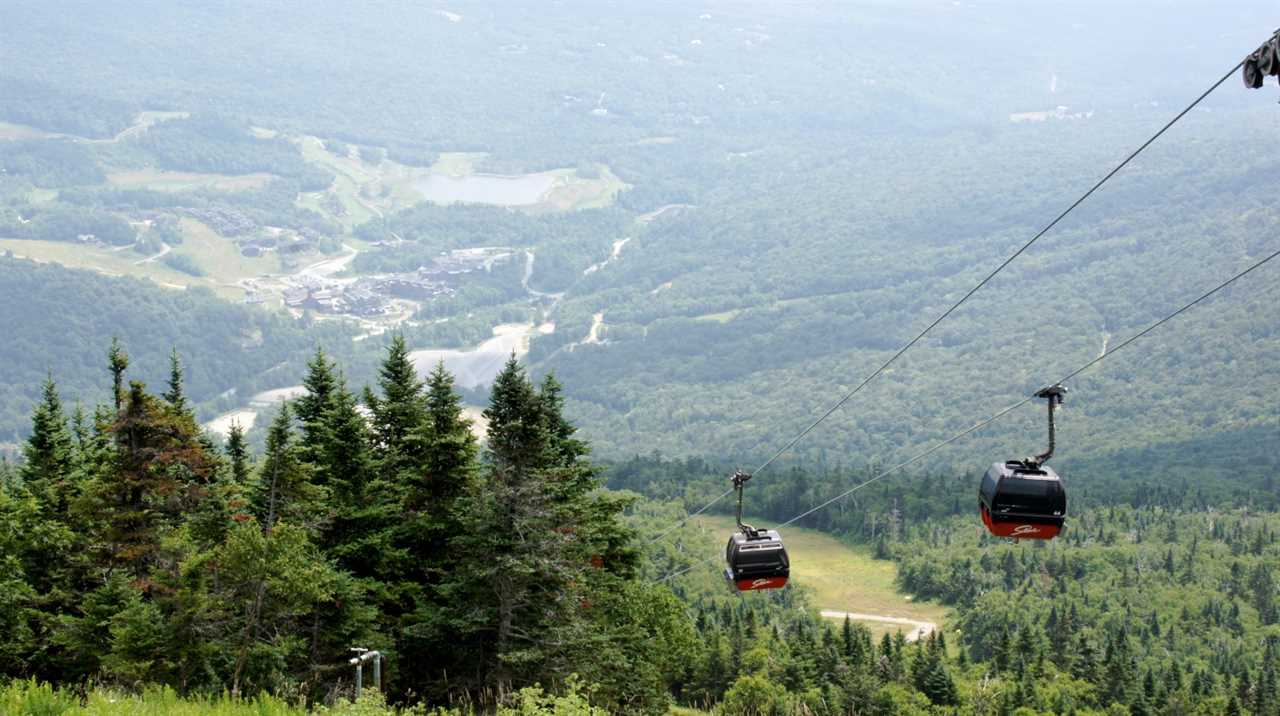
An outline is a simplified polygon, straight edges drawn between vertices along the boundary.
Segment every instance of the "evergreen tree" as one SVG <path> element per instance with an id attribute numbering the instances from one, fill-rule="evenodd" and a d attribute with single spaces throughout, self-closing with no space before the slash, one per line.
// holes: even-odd
<path id="1" fill-rule="evenodd" d="M 122 408 L 125 396 L 124 385 L 124 374 L 129 364 L 128 356 L 117 338 L 113 338 L 108 354 L 109 368 L 112 375 L 112 389 L 115 411 L 119 412 Z"/>
<path id="2" fill-rule="evenodd" d="M 322 417 L 324 439 L 304 436 L 304 444 L 314 447 L 319 444 L 323 449 L 319 456 L 318 468 L 326 475 L 323 484 L 328 484 L 338 505 L 358 505 L 367 499 L 374 464 L 369 450 L 370 438 L 367 420 L 359 411 L 355 396 L 346 388 L 345 379 L 339 376 L 332 392 L 329 408 Z"/>
<path id="3" fill-rule="evenodd" d="M 170 359 L 170 371 L 166 391 L 162 397 L 174 410 L 181 413 L 187 410 L 183 384 L 183 371 L 179 355 L 175 347 L 171 350 Z"/>
<path id="4" fill-rule="evenodd" d="M 65 514 L 70 499 L 74 496 L 72 487 L 74 459 L 72 439 L 55 383 L 50 377 L 44 383 L 41 400 L 36 406 L 32 420 L 32 434 L 23 448 L 24 462 L 19 474 L 25 487 L 40 500 L 42 506 L 54 514 Z"/>
<path id="5" fill-rule="evenodd" d="M 425 584 L 434 584 L 448 570 L 453 557 L 449 552 L 449 535 L 456 527 L 455 503 L 473 480 L 478 447 L 469 422 L 463 414 L 461 399 L 454 390 L 453 378 L 440 362 L 429 376 L 425 401 L 425 420 L 410 434 L 409 441 L 423 460 L 414 469 L 406 472 L 403 497 L 400 505 L 396 541 L 409 558 L 414 573 L 420 575 Z"/>
<path id="6" fill-rule="evenodd" d="M 564 399 L 562 393 L 564 387 L 549 373 L 544 378 L 539 387 L 538 393 L 545 416 L 545 421 L 554 461 L 558 465 L 571 465 L 588 455 L 589 447 L 585 442 L 574 438 L 578 429 L 563 416 Z"/>
<path id="7" fill-rule="evenodd" d="M 443 362 L 439 362 L 428 378 L 425 405 L 425 419 L 415 430 L 414 437 L 424 458 L 419 469 L 410 480 L 406 494 L 406 508 L 412 512 L 433 511 L 432 519 L 437 523 L 446 523 L 454 501 L 463 491 L 469 479 L 478 448 L 469 420 L 463 416 L 461 399 L 454 389 L 454 378 L 445 370 Z"/>
<path id="8" fill-rule="evenodd" d="M 284 403 L 268 431 L 262 465 L 251 495 L 254 514 L 264 532 L 270 532 L 278 522 L 285 520 L 296 526 L 315 528 L 319 516 L 316 503 L 320 496 L 310 481 L 311 469 L 300 457 L 300 451 L 293 438 L 292 413 L 289 403 Z"/>
<path id="9" fill-rule="evenodd" d="M 198 503 L 215 476 L 218 466 L 217 458 L 207 453 L 198 427 L 190 415 L 175 415 L 168 407 L 146 392 L 141 383 L 133 382 L 114 421 L 104 424 L 104 437 L 109 434 L 112 448 L 101 456 L 110 462 L 98 469 L 86 491 L 86 500 L 79 508 L 81 518 L 97 533 L 95 541 L 107 564 L 123 566 L 138 578 L 143 578 L 152 564 L 164 531 L 178 523 L 184 511 Z"/>
<path id="10" fill-rule="evenodd" d="M 421 457 L 410 450 L 409 438 L 425 420 L 423 386 L 409 357 L 409 352 L 402 335 L 395 335 L 388 347 L 387 355 L 380 367 L 378 383 L 382 395 L 378 396 L 366 389 L 364 401 L 372 414 L 372 427 L 375 444 L 375 454 L 381 474 L 393 485 L 398 486 L 403 471 L 411 469 Z"/>
<path id="11" fill-rule="evenodd" d="M 233 421 L 230 426 L 225 449 L 230 462 L 230 480 L 237 485 L 248 485 L 251 467 L 247 443 L 245 437 L 245 432 L 239 421 Z"/>
<path id="12" fill-rule="evenodd" d="M 513 354 L 495 380 L 491 393 L 490 403 L 483 413 L 488 423 L 487 433 L 490 462 L 498 479 L 513 484 L 527 479 L 534 471 L 549 464 L 551 455 L 547 430 L 544 419 L 543 403 L 537 396 L 524 371 Z"/>
<path id="13" fill-rule="evenodd" d="M 495 380 L 488 409 L 488 463 L 483 473 L 459 500 L 457 532 L 448 547 L 458 558 L 456 567 L 440 587 L 450 624 L 474 644 L 467 650 L 482 660 L 469 668 L 481 674 L 479 686 L 502 689 L 541 674 L 561 673 L 573 662 L 572 653 L 588 654 L 596 642 L 579 605 L 605 598 L 620 577 L 593 567 L 593 551 L 614 540 L 625 541 L 625 533 L 613 523 L 619 507 L 564 490 L 564 469 L 591 469 L 589 465 L 565 465 L 550 430 L 547 405 L 513 356 Z M 465 603 L 467 619 L 457 612 Z M 491 625 L 477 631 L 476 622 Z M 457 667 L 450 673 L 467 673 Z"/>
<path id="14" fill-rule="evenodd" d="M 334 440 L 329 430 L 329 416 L 334 407 L 335 392 L 337 385 L 334 365 L 318 347 L 313 357 L 307 364 L 308 371 L 303 383 L 306 392 L 294 401 L 294 411 L 301 425 L 303 445 L 307 447 L 307 460 L 317 465 L 322 460 L 319 454 Z M 325 485 L 328 475 L 317 475 L 317 482 Z"/>
<path id="15" fill-rule="evenodd" d="M 347 390 L 344 378 L 338 375 L 331 390 L 328 408 L 320 418 L 320 426 L 303 438 L 304 454 L 310 457 L 314 473 L 328 490 L 328 522 L 320 539 L 321 547 L 345 568 L 358 577 L 377 577 L 385 581 L 396 581 L 411 565 L 392 543 L 392 533 L 400 519 L 395 503 L 396 488 L 386 477 L 377 477 L 370 448 L 370 434 L 365 417 L 358 412 L 355 396 Z"/>

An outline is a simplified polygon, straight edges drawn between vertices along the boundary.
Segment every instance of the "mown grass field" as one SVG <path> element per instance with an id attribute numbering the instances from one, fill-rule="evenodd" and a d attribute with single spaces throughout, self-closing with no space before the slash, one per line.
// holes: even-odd
<path id="1" fill-rule="evenodd" d="M 273 179 L 273 175 L 265 173 L 238 175 L 176 171 L 171 171 L 150 168 L 144 169 L 114 172 L 107 175 L 108 184 L 121 188 L 176 192 L 208 189 L 228 192 L 250 190 L 260 188 Z"/>
<path id="2" fill-rule="evenodd" d="M 146 257 L 126 248 L 118 251 L 103 247 L 89 246 L 73 242 L 0 239 L 0 251 L 11 251 L 17 256 L 43 262 L 56 263 L 68 268 L 93 270 L 111 276 L 132 276 L 149 278 L 162 285 L 182 288 L 203 282 L 196 278 L 169 268 L 159 261 L 142 264 L 136 263 Z"/>
<path id="3" fill-rule="evenodd" d="M 930 602 L 918 602 L 898 590 L 896 585 L 897 567 L 892 561 L 874 559 L 870 547 L 850 545 L 819 531 L 790 527 L 782 531 L 791 564 L 791 575 L 794 583 L 810 591 L 812 605 L 818 609 L 860 613 L 930 622 L 942 625 L 946 615 L 946 607 Z M 732 517 L 703 515 L 694 519 L 693 523 L 707 532 L 709 542 L 713 540 L 719 549 L 735 527 Z M 885 622 L 863 621 L 876 636 L 899 631 L 910 631 L 910 627 Z M 743 520 L 753 524 L 766 525 L 767 521 Z"/>
<path id="4" fill-rule="evenodd" d="M 239 280 L 282 271 L 279 254 L 274 252 L 253 258 L 243 256 L 234 242 L 219 235 L 207 225 L 191 219 L 182 219 L 181 224 L 184 241 L 182 245 L 174 248 L 174 253 L 189 255 L 204 272 L 212 288 L 220 293 L 229 292 L 231 297 L 238 298 L 243 296 L 243 291 L 236 285 Z"/>
<path id="5" fill-rule="evenodd" d="M 5 122 L 0 122 L 0 140 L 17 140 L 44 139 L 55 136 L 55 134 L 24 125 L 16 124 Z"/>
<path id="6" fill-rule="evenodd" d="M 206 225 L 191 219 L 182 219 L 181 224 L 184 240 L 182 244 L 171 248 L 173 254 L 189 256 L 205 275 L 197 277 L 174 269 L 165 264 L 162 258 L 151 260 L 128 248 L 92 246 L 71 242 L 0 239 L 0 251 L 12 251 L 15 255 L 43 262 L 57 263 L 68 268 L 93 270 L 107 275 L 146 278 L 169 288 L 207 287 L 229 300 L 241 300 L 245 293 L 237 284 L 241 279 L 282 272 L 279 256 L 273 252 L 254 259 L 242 256 L 234 242 L 219 235 Z"/>

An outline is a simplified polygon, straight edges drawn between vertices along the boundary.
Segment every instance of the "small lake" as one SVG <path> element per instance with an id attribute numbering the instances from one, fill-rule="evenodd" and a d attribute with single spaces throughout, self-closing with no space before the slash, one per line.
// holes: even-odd
<path id="1" fill-rule="evenodd" d="M 555 176 L 550 174 L 531 174 L 519 176 L 505 176 L 477 174 L 460 177 L 433 175 L 414 181 L 414 187 L 429 201 L 442 204 L 459 203 L 471 203 L 507 206 L 535 205 L 555 185 Z"/>

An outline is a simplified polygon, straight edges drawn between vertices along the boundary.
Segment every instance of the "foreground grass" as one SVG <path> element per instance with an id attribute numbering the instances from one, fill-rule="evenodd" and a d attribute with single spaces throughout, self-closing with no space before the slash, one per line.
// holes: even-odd
<path id="1" fill-rule="evenodd" d="M 77 694 L 33 681 L 19 681 L 0 686 L 0 716 L 370 716 L 476 716 L 471 709 L 428 709 L 424 706 L 402 709 L 389 707 L 379 693 L 369 690 L 356 702 L 342 701 L 332 706 L 319 706 L 309 710 L 281 699 L 265 695 L 249 699 L 234 699 L 226 695 L 180 697 L 170 688 L 151 688 L 140 694 L 128 694 L 107 689 L 94 690 L 82 701 Z M 571 679 L 566 694 L 550 694 L 536 686 L 523 689 L 513 695 L 509 703 L 497 709 L 495 716 L 608 716 L 604 710 L 591 706 L 577 681 Z M 680 716 L 695 716 L 701 712 L 681 709 Z"/>
<path id="2" fill-rule="evenodd" d="M 897 568 L 892 561 L 874 559 L 870 547 L 849 545 L 821 531 L 790 527 L 782 531 L 791 564 L 792 581 L 811 592 L 811 604 L 819 609 L 870 614 L 932 622 L 941 625 L 946 615 L 946 607 L 930 602 L 916 602 L 896 588 Z M 695 523 L 716 538 L 717 548 L 722 549 L 724 540 L 735 529 L 733 517 L 703 515 L 695 518 Z M 875 636 L 909 630 L 909 628 L 885 622 L 863 621 Z M 768 521 L 757 521 L 753 524 L 768 524 Z"/>
<path id="3" fill-rule="evenodd" d="M 76 694 L 44 684 L 19 681 L 0 689 L 0 714 L 7 716 L 305 716 L 309 713 L 319 716 L 407 716 L 413 714 L 427 715 L 423 710 L 403 711 L 389 708 L 378 694 L 369 692 L 357 702 L 341 702 L 332 707 L 322 707 L 311 712 L 272 696 L 261 696 L 250 699 L 233 699 L 226 695 L 215 697 L 200 696 L 180 697 L 171 689 L 163 688 L 150 689 L 141 694 L 128 694 L 106 689 L 95 690 L 82 702 Z"/>
<path id="4" fill-rule="evenodd" d="M 97 690 L 91 693 L 82 705 L 77 695 L 47 685 L 28 682 L 16 682 L 0 691 L 0 712 L 8 716 L 123 716 L 300 716 L 304 712 L 272 697 L 262 697 L 251 700 L 233 700 L 225 697 L 181 699 L 173 691 L 166 689 L 148 691 L 141 695 L 128 695 L 106 690 Z"/>

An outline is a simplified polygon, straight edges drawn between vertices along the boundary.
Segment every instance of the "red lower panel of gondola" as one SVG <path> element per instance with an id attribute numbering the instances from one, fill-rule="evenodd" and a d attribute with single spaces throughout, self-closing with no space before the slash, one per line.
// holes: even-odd
<path id="1" fill-rule="evenodd" d="M 736 588 L 740 591 L 746 591 L 782 588 L 788 582 L 788 577 L 772 577 L 768 578 L 754 578 L 740 579 L 735 581 Z"/>
<path id="2" fill-rule="evenodd" d="M 984 506 L 980 510 L 983 523 L 993 535 L 1004 538 L 1023 539 L 1052 539 L 1060 533 L 1061 525 L 1013 521 L 1002 521 L 994 520 L 989 512 Z"/>

